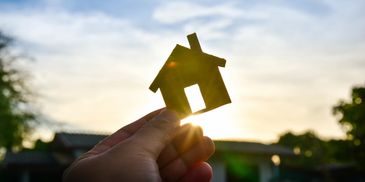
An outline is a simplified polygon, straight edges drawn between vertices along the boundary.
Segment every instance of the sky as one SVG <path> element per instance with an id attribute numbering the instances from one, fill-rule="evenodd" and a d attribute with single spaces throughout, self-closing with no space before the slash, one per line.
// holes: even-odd
<path id="1" fill-rule="evenodd" d="M 220 69 L 233 103 L 189 119 L 184 122 L 193 121 L 202 126 L 206 135 L 216 139 L 229 139 L 268 142 L 275 141 L 282 132 L 291 131 L 298 133 L 308 130 L 313 130 L 323 138 L 344 138 L 344 133 L 330 109 L 341 99 L 349 99 L 351 87 L 355 85 L 364 84 L 365 68 L 365 1 L 357 0 L 310 0 L 306 1 L 294 0 L 241 1 L 235 0 L 220 1 L 216 0 L 183 1 L 115 0 L 104 1 L 92 0 L 0 0 L 0 30 L 16 39 L 16 47 L 34 60 L 25 65 L 32 75 L 31 81 L 32 87 L 38 93 L 37 106 L 42 113 L 58 123 L 57 127 L 40 129 L 40 133 L 52 130 L 86 131 L 110 133 L 148 113 L 164 106 L 161 94 L 151 92 L 148 88 L 176 44 L 189 47 L 186 35 L 196 32 L 204 52 L 227 59 L 226 67 Z"/>

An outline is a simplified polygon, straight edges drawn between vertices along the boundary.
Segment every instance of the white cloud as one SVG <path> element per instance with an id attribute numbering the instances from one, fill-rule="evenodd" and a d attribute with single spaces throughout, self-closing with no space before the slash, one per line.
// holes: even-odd
<path id="1" fill-rule="evenodd" d="M 133 116 L 125 114 L 139 106 L 140 100 L 149 100 L 145 97 L 136 94 L 147 95 L 143 91 L 148 92 L 148 84 L 153 79 L 147 79 L 155 75 L 153 71 L 145 68 L 156 66 L 155 70 L 159 69 L 154 62 L 163 62 L 157 54 L 153 52 L 155 46 L 160 47 L 156 36 L 135 27 L 129 22 L 123 19 L 113 18 L 104 14 L 96 13 L 87 15 L 71 13 L 64 11 L 50 11 L 42 12 L 36 11 L 0 13 L 0 27 L 18 39 L 19 42 L 30 55 L 36 58 L 36 62 L 29 65 L 35 76 L 34 82 L 42 97 L 40 101 L 46 113 L 57 119 L 81 123 L 87 128 L 96 128 L 104 120 L 110 123 L 117 123 L 122 120 L 128 121 Z M 127 108 L 121 103 L 129 103 Z M 106 128 L 117 128 L 110 125 Z M 125 116 L 118 114 L 122 112 Z"/>
<path id="2" fill-rule="evenodd" d="M 169 24 L 173 23 L 177 23 L 202 17 L 218 16 L 223 17 L 236 17 L 241 15 L 241 11 L 239 9 L 235 8 L 233 4 L 221 4 L 207 7 L 203 5 L 200 5 L 195 3 L 184 1 L 186 2 L 175 2 L 165 2 L 160 6 L 156 8 L 153 14 L 153 18 L 159 22 Z"/>

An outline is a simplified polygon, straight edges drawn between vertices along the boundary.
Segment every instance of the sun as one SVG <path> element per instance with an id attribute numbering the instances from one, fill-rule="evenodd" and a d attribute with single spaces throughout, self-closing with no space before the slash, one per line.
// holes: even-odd
<path id="1" fill-rule="evenodd" d="M 201 126 L 204 132 L 204 135 L 208 136 L 214 139 L 220 139 L 235 138 L 236 135 L 237 137 L 237 132 L 238 132 L 235 121 L 232 116 L 231 112 L 229 112 L 229 108 L 222 107 L 205 113 L 190 116 L 182 121 L 182 124 L 190 123 L 194 125 L 198 125 Z"/>
<path id="2" fill-rule="evenodd" d="M 182 124 L 189 123 L 201 126 L 203 130 L 205 135 L 210 137 L 214 139 L 220 139 L 235 138 L 240 134 L 236 133 L 239 132 L 237 128 L 237 123 L 233 117 L 232 109 L 229 105 L 225 105 L 216 109 L 200 114 L 192 115 L 182 120 Z M 189 104 L 193 112 L 195 112 L 205 108 L 205 104 L 198 85 L 196 84 L 184 89 L 186 95 L 188 99 Z"/>

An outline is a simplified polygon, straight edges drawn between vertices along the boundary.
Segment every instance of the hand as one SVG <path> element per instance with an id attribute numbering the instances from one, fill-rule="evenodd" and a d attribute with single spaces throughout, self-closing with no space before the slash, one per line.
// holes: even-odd
<path id="1" fill-rule="evenodd" d="M 180 126 L 180 121 L 176 113 L 165 109 L 161 109 L 151 113 L 132 123 L 122 128 L 99 143 L 92 149 L 78 158 L 64 173 L 64 181 L 70 182 L 77 181 L 101 181 L 106 182 L 119 181 L 179 181 L 183 182 L 192 181 L 210 181 L 212 174 L 212 168 L 205 162 L 214 152 L 214 144 L 210 138 L 204 136 L 201 128 L 190 124 L 186 125 Z"/>

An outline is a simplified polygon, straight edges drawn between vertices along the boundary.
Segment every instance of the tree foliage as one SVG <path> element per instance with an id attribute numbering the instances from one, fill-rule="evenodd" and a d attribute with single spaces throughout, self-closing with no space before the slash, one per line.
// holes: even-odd
<path id="1" fill-rule="evenodd" d="M 284 164 L 289 165 L 295 166 L 316 167 L 332 163 L 349 163 L 353 161 L 347 150 L 349 148 L 349 144 L 347 140 L 336 140 L 338 139 L 324 140 L 320 139 L 313 131 L 307 131 L 301 134 L 295 134 L 288 132 L 280 136 L 280 138 L 277 144 L 284 146 L 293 150 L 298 156 L 294 158 L 290 158 L 283 161 Z"/>
<path id="2" fill-rule="evenodd" d="M 347 134 L 347 138 L 349 142 L 348 154 L 352 156 L 361 166 L 365 166 L 365 86 L 353 87 L 351 95 L 351 100 L 346 102 L 347 101 L 341 100 L 333 109 L 333 113 L 339 117 L 339 122 L 345 130 Z"/>
<path id="3" fill-rule="evenodd" d="M 296 135 L 290 132 L 288 132 L 280 136 L 280 138 L 277 144 L 287 147 L 291 149 L 297 154 L 298 154 L 298 157 L 284 161 L 282 161 L 288 165 L 297 165 L 311 167 L 309 166 L 319 165 L 325 163 L 324 158 L 325 160 L 326 148 L 325 143 L 320 139 L 317 137 L 313 131 L 308 131 L 304 133 Z"/>
<path id="4" fill-rule="evenodd" d="M 16 64 L 19 61 L 20 57 L 10 51 L 10 46 L 13 41 L 11 38 L 5 35 L 0 30 L 0 148 L 4 147 L 7 149 L 15 149 L 21 147 L 24 139 L 30 131 L 32 124 L 35 120 L 35 115 L 29 105 L 32 95 L 27 86 L 27 76 L 24 71 L 20 69 Z"/>
<path id="5" fill-rule="evenodd" d="M 284 160 L 284 164 L 301 166 L 314 167 L 320 165 L 324 165 L 332 163 L 338 163 L 357 164 L 360 168 L 364 168 L 365 164 L 365 86 L 353 87 L 350 101 L 341 100 L 337 105 L 333 107 L 333 114 L 339 117 L 339 123 L 345 130 L 348 138 L 341 140 L 335 139 L 327 140 L 323 140 L 316 136 L 314 132 L 308 131 L 302 134 L 295 134 L 288 132 L 280 136 L 280 138 L 277 144 L 287 147 L 299 154 L 298 157 Z"/>

